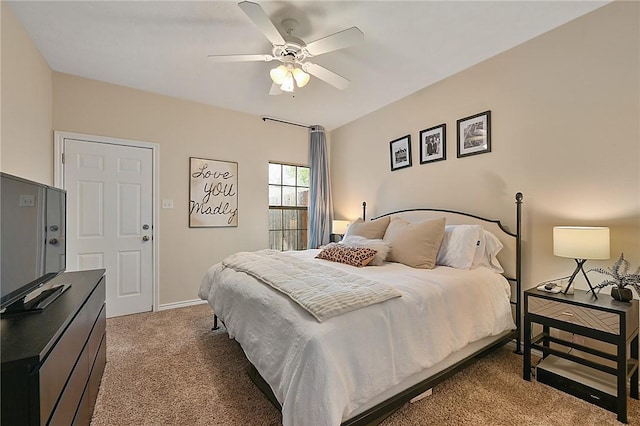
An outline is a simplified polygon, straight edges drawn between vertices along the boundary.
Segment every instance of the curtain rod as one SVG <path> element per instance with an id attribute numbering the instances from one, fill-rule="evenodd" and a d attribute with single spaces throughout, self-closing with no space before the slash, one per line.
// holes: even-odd
<path id="1" fill-rule="evenodd" d="M 285 124 L 293 125 L 307 128 L 311 129 L 314 127 L 318 127 L 316 126 L 312 126 L 304 124 L 288 121 L 266 116 L 262 116 L 262 120 L 266 122 L 268 120 L 278 122 Z"/>

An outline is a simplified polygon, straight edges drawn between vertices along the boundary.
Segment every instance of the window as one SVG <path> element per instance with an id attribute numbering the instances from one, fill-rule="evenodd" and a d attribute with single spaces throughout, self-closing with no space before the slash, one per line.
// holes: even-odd
<path id="1" fill-rule="evenodd" d="M 307 248 L 308 204 L 309 184 L 309 167 L 274 163 L 269 163 L 269 248 L 280 250 L 303 250 Z"/>

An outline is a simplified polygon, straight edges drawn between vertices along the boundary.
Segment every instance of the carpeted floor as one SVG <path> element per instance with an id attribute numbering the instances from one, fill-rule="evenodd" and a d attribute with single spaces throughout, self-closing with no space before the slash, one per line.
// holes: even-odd
<path id="1" fill-rule="evenodd" d="M 114 318 L 107 321 L 107 364 L 98 396 L 92 422 L 92 426 L 113 425 L 280 425 L 280 414 L 253 384 L 246 373 L 248 364 L 239 345 L 228 337 L 223 328 L 215 332 L 210 330 L 212 315 L 208 305 L 199 305 L 186 308 Z M 407 404 L 383 422 L 383 426 L 437 425 L 619 425 L 614 414 L 539 383 L 527 382 L 521 378 L 522 357 L 513 353 L 509 348 L 502 348 L 434 388 L 433 395 L 414 404 Z M 640 425 L 640 403 L 629 398 L 628 423 Z"/>

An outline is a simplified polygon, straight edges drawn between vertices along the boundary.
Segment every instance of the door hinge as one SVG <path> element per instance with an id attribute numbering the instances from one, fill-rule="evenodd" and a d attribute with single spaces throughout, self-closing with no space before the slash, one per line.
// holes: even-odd
<path id="1" fill-rule="evenodd" d="M 65 154 L 63 153 L 61 154 L 62 164 L 65 164 Z"/>

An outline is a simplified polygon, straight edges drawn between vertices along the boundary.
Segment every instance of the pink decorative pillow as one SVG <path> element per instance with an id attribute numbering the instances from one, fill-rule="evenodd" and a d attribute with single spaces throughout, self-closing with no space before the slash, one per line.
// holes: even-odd
<path id="1" fill-rule="evenodd" d="M 376 254 L 376 251 L 368 248 L 358 248 L 335 244 L 330 244 L 323 249 L 316 257 L 317 258 L 335 262 L 347 264 L 352 266 L 361 267 L 368 265 L 374 258 Z"/>

